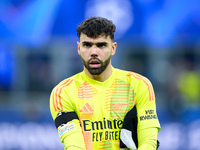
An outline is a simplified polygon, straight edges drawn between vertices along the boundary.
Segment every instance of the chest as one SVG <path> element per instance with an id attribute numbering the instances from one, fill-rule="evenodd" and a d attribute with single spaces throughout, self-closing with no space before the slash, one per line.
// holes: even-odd
<path id="1" fill-rule="evenodd" d="M 75 105 L 79 118 L 87 118 L 93 120 L 97 120 L 106 118 L 109 119 L 123 119 L 127 112 L 133 107 L 134 103 L 135 93 L 133 89 L 128 85 L 123 83 L 124 84 L 117 84 L 119 85 L 114 84 L 107 88 L 101 87 L 103 88 L 97 88 L 88 84 L 85 85 L 80 87 L 75 94 Z"/>

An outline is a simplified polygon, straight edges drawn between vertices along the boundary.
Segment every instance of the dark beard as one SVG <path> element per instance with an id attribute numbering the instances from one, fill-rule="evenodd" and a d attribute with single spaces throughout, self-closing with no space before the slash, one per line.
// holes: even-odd
<path id="1" fill-rule="evenodd" d="M 90 73 L 90 74 L 95 75 L 100 75 L 107 67 L 110 62 L 111 58 L 111 56 L 109 56 L 107 60 L 104 61 L 104 62 L 95 57 L 92 58 L 86 62 L 81 56 L 81 58 L 82 62 L 85 67 Z M 100 62 L 101 66 L 100 68 L 90 68 L 89 63 L 91 59 L 96 59 Z"/>

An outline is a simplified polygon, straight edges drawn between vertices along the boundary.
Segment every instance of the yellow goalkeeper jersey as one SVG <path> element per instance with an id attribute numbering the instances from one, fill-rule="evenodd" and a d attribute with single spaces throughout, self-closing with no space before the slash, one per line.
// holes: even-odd
<path id="1" fill-rule="evenodd" d="M 138 131 L 147 128 L 156 127 L 160 131 L 160 125 L 157 117 L 154 91 L 151 82 L 146 78 L 136 73 L 117 69 L 113 68 L 112 74 L 106 81 L 102 82 L 97 81 L 90 78 L 86 75 L 84 71 L 64 80 L 57 85 L 53 90 L 51 94 L 50 101 L 50 108 L 53 119 L 55 120 L 59 112 L 75 112 L 79 119 L 85 146 L 87 150 L 97 149 L 112 150 L 119 150 L 119 141 L 120 130 L 123 124 L 123 120 L 128 111 L 135 107 L 136 107 L 137 111 L 138 123 Z M 66 132 L 64 133 L 63 130 L 59 132 L 59 136 L 62 142 L 65 136 L 63 135 L 68 133 Z M 73 130 L 74 126 L 72 120 L 69 128 L 67 129 Z M 70 139 L 76 141 L 79 137 L 75 137 L 74 139 Z"/>

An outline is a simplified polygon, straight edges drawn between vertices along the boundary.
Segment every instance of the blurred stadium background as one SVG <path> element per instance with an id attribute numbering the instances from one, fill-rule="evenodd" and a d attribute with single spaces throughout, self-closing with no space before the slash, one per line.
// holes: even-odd
<path id="1" fill-rule="evenodd" d="M 160 150 L 200 150 L 200 35 L 200 0 L 194 0 L 103 0 L 75 0 L 71 1 L 65 0 L 0 0 L 0 150 L 61 150 L 63 148 L 60 142 L 49 111 L 49 98 L 52 88 L 60 81 L 82 70 L 82 64 L 77 53 L 76 43 L 78 39 L 76 36 L 76 28 L 81 22 L 84 19 L 91 16 L 101 16 L 113 20 L 117 27 L 115 40 L 118 44 L 117 54 L 111 59 L 115 67 L 137 72 L 149 78 L 154 86 L 157 102 L 157 110 L 162 129 L 158 136 L 161 143 Z"/>

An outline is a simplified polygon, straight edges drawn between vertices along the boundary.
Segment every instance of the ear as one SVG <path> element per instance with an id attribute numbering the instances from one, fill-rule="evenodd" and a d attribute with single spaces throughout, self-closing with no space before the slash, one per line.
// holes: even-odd
<path id="1" fill-rule="evenodd" d="M 111 55 L 113 56 L 115 54 L 117 46 L 117 43 L 115 41 L 112 45 L 112 50 Z"/>
<path id="2" fill-rule="evenodd" d="M 78 53 L 80 56 L 80 44 L 81 43 L 77 42 Z"/>

